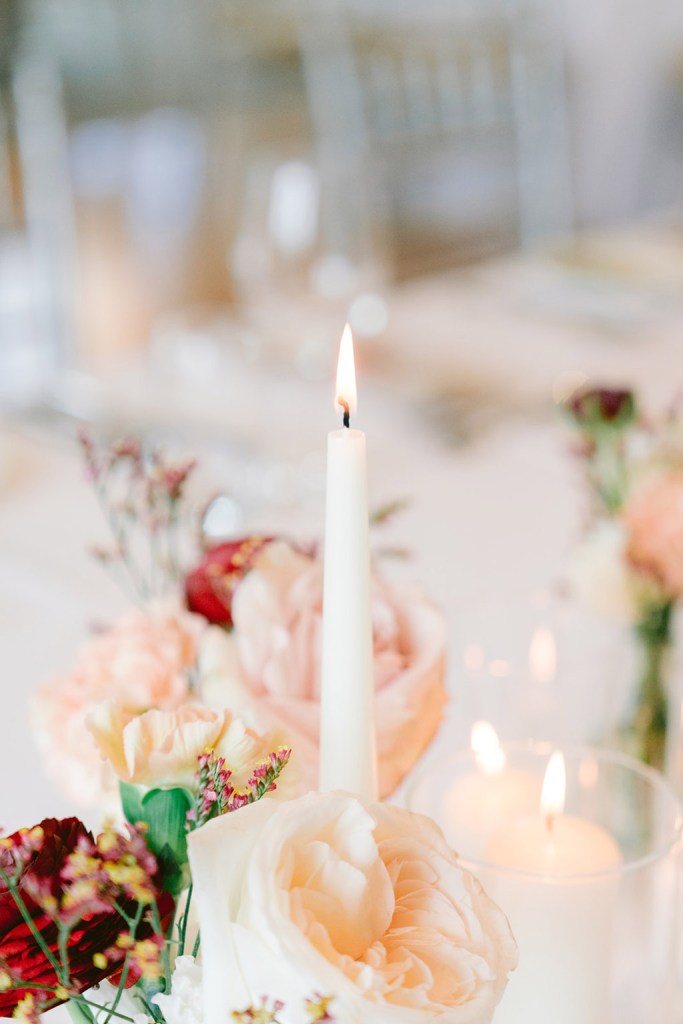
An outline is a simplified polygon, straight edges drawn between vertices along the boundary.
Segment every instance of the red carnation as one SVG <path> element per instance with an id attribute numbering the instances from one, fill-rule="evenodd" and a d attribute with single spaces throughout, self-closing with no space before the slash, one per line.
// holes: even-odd
<path id="1" fill-rule="evenodd" d="M 134 913 L 137 902 L 124 885 L 107 895 L 102 887 L 92 896 L 84 900 L 76 914 L 71 903 L 69 913 L 63 912 L 64 897 L 74 879 L 72 854 L 83 853 L 98 858 L 95 840 L 78 818 L 46 819 L 33 829 L 20 831 L 2 840 L 0 846 L 0 868 L 14 883 L 37 932 L 59 964 L 59 920 L 68 921 L 69 988 L 80 993 L 113 974 L 121 965 L 126 953 L 116 948 L 116 939 L 125 928 L 124 921 L 112 904 L 117 898 L 128 912 Z M 4 879 L 0 878 L 0 973 L 26 987 L 12 987 L 0 992 L 0 1017 L 10 1016 L 18 1003 L 36 985 L 58 986 L 61 982 L 47 956 L 34 937 Z M 156 862 L 148 850 L 140 854 L 141 837 L 135 833 L 130 841 L 121 836 L 121 849 L 127 843 L 143 873 L 156 870 Z M 135 934 L 138 939 L 151 935 L 151 927 L 143 922 Z M 52 993 L 36 990 L 38 1001 L 59 1001 Z M 164 915 L 169 897 L 162 896 L 161 911 Z M 106 865 L 106 857 L 99 862 Z"/>
<path id="2" fill-rule="evenodd" d="M 232 601 L 236 587 L 251 567 L 257 555 L 273 537 L 251 536 L 231 542 L 226 542 L 208 550 L 201 562 L 186 578 L 185 585 L 187 605 L 190 611 L 200 614 L 211 623 L 231 628 L 233 624 L 232 615 Z"/>

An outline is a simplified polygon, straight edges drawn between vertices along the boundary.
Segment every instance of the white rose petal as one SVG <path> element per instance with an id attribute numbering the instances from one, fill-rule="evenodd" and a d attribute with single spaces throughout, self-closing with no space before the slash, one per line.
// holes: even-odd
<path id="1" fill-rule="evenodd" d="M 637 609 L 637 581 L 629 566 L 626 554 L 627 537 L 622 522 L 610 519 L 598 522 L 588 535 L 584 538 L 574 553 L 573 562 L 569 572 L 569 580 L 579 600 L 598 613 L 623 621 L 634 621 Z"/>

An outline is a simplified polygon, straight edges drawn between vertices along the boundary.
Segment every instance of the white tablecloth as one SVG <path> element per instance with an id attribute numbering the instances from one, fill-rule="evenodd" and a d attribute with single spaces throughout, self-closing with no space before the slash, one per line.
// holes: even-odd
<path id="1" fill-rule="evenodd" d="M 410 547 L 415 557 L 385 570 L 420 582 L 444 609 L 453 646 L 448 679 L 455 699 L 448 743 L 463 742 L 479 697 L 470 702 L 460 654 L 474 613 L 486 604 L 499 605 L 508 624 L 528 620 L 530 592 L 558 581 L 581 520 L 582 498 L 576 469 L 567 453 L 568 437 L 552 409 L 551 390 L 568 372 L 581 371 L 642 385 L 647 396 L 659 400 L 673 396 L 683 364 L 683 262 L 661 256 L 674 246 L 668 235 L 656 243 L 646 233 L 639 248 L 624 238 L 620 276 L 580 276 L 539 260 L 513 261 L 459 276 L 432 279 L 406 287 L 391 298 L 387 340 L 360 346 L 360 410 L 357 421 L 368 435 L 371 501 L 376 505 L 407 494 L 413 503 L 386 531 L 380 542 Z M 86 544 L 104 537 L 98 509 L 83 480 L 75 445 L 67 435 L 7 420 L 0 433 L 0 627 L 3 653 L 0 823 L 8 829 L 73 810 L 44 776 L 27 727 L 27 701 L 38 682 L 51 673 L 67 670 L 90 622 L 103 620 L 125 607 L 125 600 L 86 551 Z M 281 365 L 243 366 L 231 358 L 229 376 L 218 382 L 215 367 L 208 382 L 149 378 L 140 368 L 103 387 L 100 407 L 138 427 L 145 419 L 206 456 L 205 489 L 245 490 L 245 527 L 316 536 L 323 525 L 322 470 L 327 430 L 335 426 L 329 382 L 310 383 Z M 497 414 L 461 448 L 449 443 L 449 429 L 431 422 L 434 399 L 471 380 L 484 408 Z M 570 736 L 579 736 L 585 693 L 557 667 L 562 686 L 573 686 L 575 714 L 564 722 Z M 276 475 L 270 502 L 260 500 L 253 473 Z"/>

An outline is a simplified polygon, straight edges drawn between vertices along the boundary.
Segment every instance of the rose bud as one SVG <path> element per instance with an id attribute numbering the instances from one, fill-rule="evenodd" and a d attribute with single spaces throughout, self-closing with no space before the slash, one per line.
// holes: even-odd
<path id="1" fill-rule="evenodd" d="M 186 603 L 189 610 L 201 615 L 211 623 L 228 628 L 232 628 L 232 599 L 236 587 L 251 567 L 255 558 L 260 551 L 272 538 L 257 536 L 250 536 L 235 541 L 223 543 L 208 550 L 199 565 L 187 575 L 185 582 Z"/>
<path id="2" fill-rule="evenodd" d="M 579 427 L 590 432 L 602 426 L 621 429 L 633 422 L 636 414 L 636 405 L 634 393 L 628 389 L 598 387 L 578 389 L 566 402 L 566 408 Z"/>

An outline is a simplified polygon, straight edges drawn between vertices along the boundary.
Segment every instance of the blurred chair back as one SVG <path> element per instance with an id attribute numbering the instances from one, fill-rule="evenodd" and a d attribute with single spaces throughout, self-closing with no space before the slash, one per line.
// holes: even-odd
<path id="1" fill-rule="evenodd" d="M 568 146 L 560 42 L 551 2 L 534 9 L 501 0 L 449 0 L 437 4 L 343 0 L 333 4 L 321 4 L 302 21 L 302 49 L 311 113 L 316 129 L 321 165 L 332 184 L 330 218 L 344 211 L 334 229 L 339 233 L 370 231 L 393 255 L 393 273 L 400 277 L 567 231 L 571 223 Z"/>

